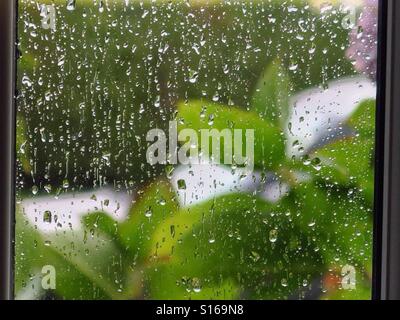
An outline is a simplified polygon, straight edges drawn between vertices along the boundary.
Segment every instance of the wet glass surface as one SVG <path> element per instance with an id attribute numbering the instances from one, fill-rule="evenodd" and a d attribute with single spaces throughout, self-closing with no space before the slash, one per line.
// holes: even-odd
<path id="1" fill-rule="evenodd" d="M 376 25 L 377 17 L 376 1 L 315 1 L 252 0 L 246 1 L 20 0 L 18 32 L 17 167 L 16 299 L 369 299 L 371 295 L 373 167 L 375 120 Z"/>

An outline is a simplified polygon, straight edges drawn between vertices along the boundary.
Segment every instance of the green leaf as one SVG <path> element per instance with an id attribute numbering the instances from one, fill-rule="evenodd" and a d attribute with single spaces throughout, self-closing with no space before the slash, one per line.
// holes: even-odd
<path id="1" fill-rule="evenodd" d="M 350 188 L 356 186 L 362 189 L 365 193 L 365 198 L 371 205 L 373 201 L 373 160 L 374 140 L 365 138 L 353 136 L 349 138 L 340 140 L 332 143 L 315 152 L 312 157 L 320 162 L 320 170 L 318 174 L 320 177 L 333 184 L 340 184 Z"/>
<path id="2" fill-rule="evenodd" d="M 372 100 L 368 100 L 361 103 L 357 109 L 346 123 L 354 130 L 353 135 L 333 141 L 314 151 L 310 154 L 304 156 L 299 159 L 293 159 L 287 160 L 287 167 L 289 172 L 299 171 L 311 174 L 312 178 L 328 186 L 339 186 L 347 189 L 358 188 L 362 190 L 366 202 L 372 205 L 374 189 L 374 164 L 375 102 Z"/>
<path id="3" fill-rule="evenodd" d="M 138 262 L 143 262 L 152 256 L 156 248 L 153 247 L 150 239 L 161 223 L 173 215 L 178 209 L 178 205 L 176 196 L 171 186 L 168 182 L 160 180 L 152 184 L 144 191 L 142 195 L 137 201 L 132 208 L 128 219 L 119 225 L 119 236 L 123 245 Z"/>
<path id="4" fill-rule="evenodd" d="M 344 264 L 367 267 L 372 255 L 372 207 L 365 204 L 363 193 L 352 189 L 348 191 L 334 187 L 330 188 L 322 187 L 318 183 L 309 182 L 298 185 L 292 189 L 288 197 L 282 201 L 292 208 L 292 212 L 295 217 L 293 221 L 301 230 L 306 235 L 310 237 L 324 257 L 324 263 L 329 265 Z"/>
<path id="5" fill-rule="evenodd" d="M 357 109 L 350 118 L 347 123 L 349 126 L 356 130 L 358 134 L 362 137 L 369 139 L 373 139 L 375 132 L 375 123 L 376 101 L 374 100 L 366 100 L 361 102 Z"/>
<path id="6" fill-rule="evenodd" d="M 253 110 L 259 114 L 262 118 L 283 128 L 285 126 L 289 111 L 289 97 L 291 89 L 290 79 L 280 59 L 275 59 L 266 69 L 257 84 L 253 95 L 252 104 Z"/>
<path id="7" fill-rule="evenodd" d="M 179 130 L 186 129 L 193 129 L 197 131 L 200 138 L 200 129 L 216 129 L 220 132 L 225 129 L 243 129 L 243 135 L 247 129 L 254 130 L 254 159 L 256 167 L 264 169 L 275 169 L 281 165 L 285 156 L 285 149 L 283 133 L 279 128 L 261 119 L 255 112 L 245 111 L 235 107 L 231 107 L 210 102 L 194 101 L 187 103 L 179 103 L 178 108 Z M 222 140 L 219 138 L 221 154 L 221 160 L 224 150 Z M 198 143 L 201 147 L 201 138 Z"/>
<path id="8" fill-rule="evenodd" d="M 118 237 L 118 223 L 109 215 L 103 212 L 94 212 L 96 213 L 91 213 L 84 217 L 83 220 L 85 227 L 89 229 L 94 229 L 103 233 L 113 238 Z"/>

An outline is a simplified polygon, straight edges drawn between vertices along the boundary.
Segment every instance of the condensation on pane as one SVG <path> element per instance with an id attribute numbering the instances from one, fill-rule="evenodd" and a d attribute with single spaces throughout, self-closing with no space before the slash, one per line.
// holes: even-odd
<path id="1" fill-rule="evenodd" d="M 373 173 L 375 98 L 377 1 L 257 0 L 240 1 L 204 0 L 188 1 L 78 0 L 19 0 L 18 32 L 17 155 L 16 298 L 21 299 L 360 299 L 369 298 L 371 289 Z"/>

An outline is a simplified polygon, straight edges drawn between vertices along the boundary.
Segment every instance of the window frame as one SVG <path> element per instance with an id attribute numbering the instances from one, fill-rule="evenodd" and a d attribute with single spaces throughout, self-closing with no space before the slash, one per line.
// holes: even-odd
<path id="1" fill-rule="evenodd" d="M 400 300 L 400 251 L 400 198 L 398 193 L 400 189 L 400 88 L 400 2 L 395 0 L 379 0 L 378 59 L 376 129 L 375 176 L 374 235 L 373 274 L 373 299 L 386 300 Z"/>

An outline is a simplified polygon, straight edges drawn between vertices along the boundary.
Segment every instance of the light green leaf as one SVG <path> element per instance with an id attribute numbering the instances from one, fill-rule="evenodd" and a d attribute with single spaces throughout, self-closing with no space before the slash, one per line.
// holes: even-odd
<path id="1" fill-rule="evenodd" d="M 376 100 L 366 100 L 361 102 L 359 106 L 347 122 L 348 125 L 355 130 L 362 137 L 369 139 L 373 139 L 375 133 L 375 129 L 376 123 L 375 125 Z"/>
<path id="2" fill-rule="evenodd" d="M 363 192 L 351 190 L 351 192 L 335 187 L 330 188 L 322 187 L 318 183 L 309 182 L 298 185 L 292 189 L 290 194 L 283 201 L 290 209 L 295 217 L 293 221 L 300 228 L 302 233 L 309 236 L 324 257 L 324 263 L 328 265 L 343 264 L 347 264 L 367 267 L 372 255 L 372 207 L 365 204 Z"/>

